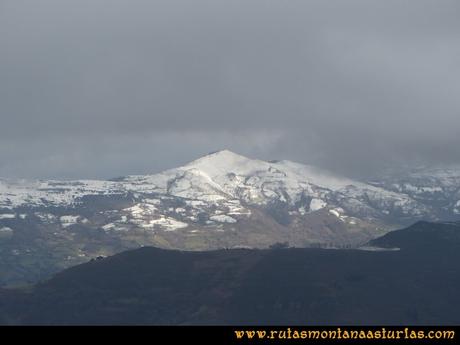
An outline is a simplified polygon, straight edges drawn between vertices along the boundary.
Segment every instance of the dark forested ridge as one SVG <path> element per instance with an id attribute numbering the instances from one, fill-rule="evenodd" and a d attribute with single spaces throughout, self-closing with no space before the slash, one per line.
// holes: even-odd
<path id="1" fill-rule="evenodd" d="M 419 222 L 406 229 L 393 232 L 373 241 L 369 245 L 393 249 L 384 251 L 364 250 L 295 249 L 249 250 L 245 249 L 202 252 L 171 251 L 148 247 L 130 251 L 70 268 L 58 274 L 52 279 L 28 289 L 0 290 L 0 321 L 5 324 L 292 324 L 302 325 L 323 324 L 422 324 L 431 325 L 460 324 L 460 225 L 456 223 L 435 223 Z"/>

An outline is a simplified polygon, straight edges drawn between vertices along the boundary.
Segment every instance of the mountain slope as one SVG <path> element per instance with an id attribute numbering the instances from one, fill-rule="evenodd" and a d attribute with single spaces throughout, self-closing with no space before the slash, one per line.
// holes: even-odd
<path id="1" fill-rule="evenodd" d="M 370 244 L 378 247 L 387 248 L 392 248 L 397 247 L 406 250 L 419 250 L 423 249 L 430 253 L 436 248 L 443 251 L 460 247 L 460 222 L 454 222 L 436 223 L 435 227 L 433 223 L 422 221 L 420 221 L 411 226 L 406 229 L 393 231 L 377 239 L 370 241 Z"/>
<path id="2" fill-rule="evenodd" d="M 395 232 L 388 243 L 390 234 L 373 242 L 374 246 L 380 241 L 401 250 L 379 251 L 306 249 L 250 250 L 241 249 L 200 252 L 183 252 L 149 248 L 142 248 L 95 261 L 66 270 L 28 292 L 10 291 L 0 293 L 0 302 L 4 323 L 29 324 L 261 324 L 300 325 L 329 324 L 454 325 L 459 323 L 460 290 L 460 245 L 459 241 L 460 226 L 419 222 L 410 228 Z M 425 246 L 423 239 L 431 235 L 432 246 Z"/>
<path id="3" fill-rule="evenodd" d="M 412 199 L 418 202 L 430 205 L 435 209 L 439 218 L 444 220 L 453 219 L 458 219 L 460 212 L 460 166 L 450 166 L 446 167 L 427 167 L 411 169 L 402 173 L 391 173 L 380 176 L 370 184 L 398 193 L 402 193 L 408 195 Z"/>
<path id="4" fill-rule="evenodd" d="M 450 218 L 456 218 L 455 208 L 445 208 L 446 201 L 417 197 L 390 183 L 391 179 L 368 183 L 353 180 L 310 166 L 287 161 L 268 162 L 249 158 L 224 150 L 207 155 L 183 166 L 153 175 L 128 176 L 108 181 L 83 180 L 73 181 L 0 181 L 0 285 L 31 283 L 64 268 L 84 262 L 94 257 L 111 255 L 121 251 L 148 245 L 171 249 L 203 250 L 240 247 L 265 248 L 277 243 L 286 243 L 295 247 L 325 246 L 330 247 L 356 247 L 388 231 L 421 219 L 434 220 L 449 213 Z M 455 205 L 459 200 L 453 191 L 456 179 L 449 182 L 449 205 Z"/>

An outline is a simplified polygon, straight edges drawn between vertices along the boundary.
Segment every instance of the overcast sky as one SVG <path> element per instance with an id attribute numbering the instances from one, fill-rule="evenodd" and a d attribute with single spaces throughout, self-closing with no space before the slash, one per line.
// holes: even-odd
<path id="1" fill-rule="evenodd" d="M 251 157 L 266 159 L 288 159 L 322 166 L 348 175 L 369 176 L 388 166 L 406 164 L 431 164 L 460 163 L 460 2 L 456 0 L 361 0 L 314 1 L 302 0 L 208 0 L 148 0 L 0 0 L 0 177 L 100 178 L 155 172 L 182 164 L 208 152 L 226 148 Z"/>

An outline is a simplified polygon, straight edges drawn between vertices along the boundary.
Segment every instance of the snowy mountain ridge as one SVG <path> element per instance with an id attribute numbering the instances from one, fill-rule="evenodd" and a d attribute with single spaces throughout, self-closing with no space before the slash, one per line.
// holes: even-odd
<path id="1" fill-rule="evenodd" d="M 402 180 L 387 179 L 371 183 L 366 183 L 335 175 L 330 172 L 310 166 L 288 161 L 267 162 L 242 156 L 227 150 L 223 150 L 205 156 L 178 168 L 168 170 L 159 174 L 149 175 L 128 176 L 114 181 L 88 180 L 66 181 L 21 181 L 0 180 L 0 209 L 12 209 L 20 207 L 63 206 L 70 206 L 80 203 L 85 196 L 119 195 L 128 193 L 157 194 L 213 203 L 225 200 L 238 200 L 248 204 L 263 205 L 273 202 L 281 202 L 292 206 L 308 199 L 307 211 L 315 211 L 330 204 L 343 209 L 352 215 L 385 216 L 395 214 L 399 217 L 419 217 L 436 218 L 435 211 L 426 201 L 435 198 L 443 199 L 444 204 L 448 203 L 443 196 L 446 191 L 451 199 L 459 198 L 460 170 L 437 170 L 417 173 Z M 453 214 L 459 213 L 460 200 L 454 200 L 453 205 L 443 205 L 445 212 L 450 207 Z M 417 185 L 410 184 L 415 180 Z"/>
<path id="2" fill-rule="evenodd" d="M 0 180 L 0 208 L 13 208 L 21 206 L 70 205 L 85 195 L 106 195 L 132 192 L 145 193 L 159 193 L 188 198 L 208 199 L 241 198 L 247 202 L 267 202 L 275 197 L 287 202 L 296 202 L 303 192 L 320 197 L 323 191 L 340 192 L 350 195 L 358 195 L 364 192 L 379 193 L 388 198 L 397 199 L 403 203 L 411 203 L 409 199 L 403 195 L 350 179 L 335 176 L 329 172 L 313 167 L 288 161 L 272 163 L 247 158 L 225 150 L 205 156 L 182 167 L 151 175 L 129 176 L 117 181 L 84 180 L 70 181 L 28 181 L 24 180 L 16 181 Z"/>
<path id="3" fill-rule="evenodd" d="M 436 170 L 416 173 L 401 179 L 387 178 L 378 182 L 366 183 L 335 175 L 330 172 L 314 167 L 288 161 L 267 162 L 242 156 L 227 150 L 223 150 L 205 156 L 178 168 L 168 170 L 159 174 L 149 175 L 128 176 L 114 181 L 88 180 L 66 181 L 24 181 L 0 180 L 0 209 L 30 208 L 47 206 L 66 207 L 78 204 L 87 196 L 100 196 L 121 195 L 130 193 L 141 194 L 157 194 L 210 203 L 218 203 L 227 200 L 239 201 L 251 205 L 264 205 L 274 202 L 286 203 L 291 206 L 299 204 L 303 208 L 301 212 L 315 211 L 328 205 L 341 208 L 351 215 L 356 216 L 376 217 L 381 216 L 436 218 L 437 211 L 427 201 L 438 199 L 442 200 L 443 213 L 460 214 L 460 170 Z"/>
<path id="4" fill-rule="evenodd" d="M 51 273 L 101 255 L 109 255 L 128 249 L 149 245 L 164 248 L 194 250 L 243 247 L 265 248 L 280 243 L 298 247 L 315 246 L 338 248 L 359 246 L 387 232 L 419 220 L 458 220 L 460 215 L 460 169 L 421 171 L 411 174 L 385 176 L 368 183 L 339 176 L 318 168 L 289 161 L 268 162 L 249 158 L 224 150 L 207 155 L 178 168 L 151 175 L 133 175 L 106 181 L 94 180 L 61 181 L 53 180 L 0 180 L 0 267 L 8 267 L 0 281 L 23 283 L 25 278 L 34 280 L 34 274 L 43 274 L 43 267 L 49 267 Z"/>

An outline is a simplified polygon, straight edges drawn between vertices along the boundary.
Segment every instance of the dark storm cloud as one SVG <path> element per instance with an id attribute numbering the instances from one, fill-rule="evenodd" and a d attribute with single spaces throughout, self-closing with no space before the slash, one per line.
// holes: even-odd
<path id="1" fill-rule="evenodd" d="M 441 163 L 459 163 L 460 131 L 460 22 L 460 4 L 456 1 L 355 1 L 230 1 L 54 0 L 30 1 L 0 0 L 0 176 L 108 177 L 129 173 L 144 173 L 178 165 L 206 152 L 224 148 L 265 159 L 284 158 L 321 165 L 348 174 L 367 175 L 387 165 L 398 165 L 402 162 Z"/>

